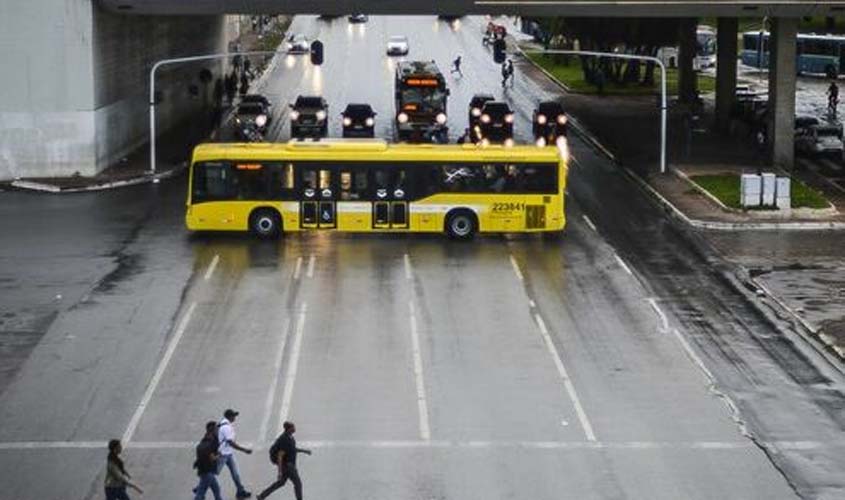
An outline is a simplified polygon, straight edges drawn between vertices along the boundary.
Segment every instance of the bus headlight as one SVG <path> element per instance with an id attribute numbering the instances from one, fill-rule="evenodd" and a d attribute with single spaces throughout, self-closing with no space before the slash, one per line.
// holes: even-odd
<path id="1" fill-rule="evenodd" d="M 515 144 L 513 139 L 511 138 L 509 138 L 504 141 L 504 146 L 507 147 L 513 147 L 514 145 Z"/>
<path id="2" fill-rule="evenodd" d="M 318 121 L 322 121 L 326 119 L 327 115 L 325 111 L 324 110 L 320 110 L 316 112 L 316 117 Z"/>
<path id="3" fill-rule="evenodd" d="M 342 121 L 343 125 L 343 126 L 348 127 L 352 125 L 352 121 L 350 118 L 346 117 L 344 117 Z"/>
<path id="4" fill-rule="evenodd" d="M 568 120 L 566 116 L 567 115 L 559 115 L 557 118 L 557 123 L 561 125 L 565 125 L 566 124 Z"/>
<path id="5" fill-rule="evenodd" d="M 267 116 L 262 114 L 263 115 L 258 115 L 255 119 L 255 124 L 259 127 L 263 127 L 266 125 L 267 121 Z"/>
<path id="6" fill-rule="evenodd" d="M 477 107 L 473 107 L 471 110 L 471 114 L 472 116 L 477 118 L 478 117 L 481 115 L 481 109 Z"/>
<path id="7" fill-rule="evenodd" d="M 536 120 L 539 125 L 545 125 L 547 121 L 546 115 L 540 114 L 538 116 L 537 114 Z"/>
<path id="8" fill-rule="evenodd" d="M 397 121 L 401 124 L 407 123 L 409 119 L 408 115 L 404 112 L 400 112 L 397 116 Z"/>
<path id="9" fill-rule="evenodd" d="M 368 117 L 365 121 L 366 126 L 370 127 L 374 126 L 374 120 L 372 117 Z"/>
<path id="10" fill-rule="evenodd" d="M 301 114 L 297 111 L 295 110 L 290 113 L 290 117 L 292 121 L 295 121 L 299 119 L 300 115 Z"/>
<path id="11" fill-rule="evenodd" d="M 441 125 L 445 124 L 447 120 L 447 116 L 443 113 L 440 113 L 436 115 L 436 122 Z"/>
<path id="12" fill-rule="evenodd" d="M 541 137 L 537 139 L 535 143 L 538 147 L 545 147 L 547 144 L 546 139 L 543 137 Z"/>
<path id="13" fill-rule="evenodd" d="M 514 121 L 514 115 L 512 114 L 506 114 L 504 118 L 504 121 L 509 124 L 512 124 Z"/>
<path id="14" fill-rule="evenodd" d="M 490 115 L 486 114 L 483 114 L 480 119 L 481 122 L 486 124 L 490 123 L 491 119 Z"/>

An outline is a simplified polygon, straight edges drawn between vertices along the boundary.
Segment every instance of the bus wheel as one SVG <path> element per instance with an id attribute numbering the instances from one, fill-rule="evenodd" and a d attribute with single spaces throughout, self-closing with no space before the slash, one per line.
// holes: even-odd
<path id="1" fill-rule="evenodd" d="M 446 232 L 451 238 L 463 240 L 469 240 L 473 237 L 477 229 L 477 220 L 474 214 L 468 210 L 457 210 L 452 212 L 447 216 L 446 225 Z"/>
<path id="2" fill-rule="evenodd" d="M 825 69 L 825 73 L 828 78 L 832 79 L 836 79 L 838 75 L 837 72 L 836 68 L 832 65 L 828 65 Z"/>
<path id="3" fill-rule="evenodd" d="M 265 208 L 253 211 L 250 216 L 249 223 L 250 229 L 257 237 L 268 239 L 278 237 L 281 232 L 282 223 L 279 214 L 274 210 Z"/>

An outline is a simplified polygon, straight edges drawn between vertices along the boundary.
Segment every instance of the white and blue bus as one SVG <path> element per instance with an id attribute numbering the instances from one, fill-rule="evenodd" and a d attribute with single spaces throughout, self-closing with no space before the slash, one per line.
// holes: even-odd
<path id="1" fill-rule="evenodd" d="M 835 78 L 845 70 L 845 36 L 833 35 L 797 34 L 797 73 L 811 73 L 824 74 L 828 77 Z M 741 53 L 742 63 L 748 66 L 763 68 L 767 68 L 769 64 L 769 32 L 763 32 L 761 45 L 761 31 L 743 33 L 743 47 Z"/>

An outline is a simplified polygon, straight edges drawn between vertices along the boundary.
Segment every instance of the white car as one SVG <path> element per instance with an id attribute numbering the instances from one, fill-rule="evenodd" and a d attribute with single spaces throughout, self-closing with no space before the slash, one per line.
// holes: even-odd
<path id="1" fill-rule="evenodd" d="M 409 51 L 409 45 L 408 40 L 406 36 L 392 36 L 388 39 L 387 46 L 387 55 L 407 55 Z"/>
<path id="2" fill-rule="evenodd" d="M 310 51 L 310 44 L 306 36 L 302 34 L 292 34 L 287 41 L 287 48 L 290 53 L 306 53 Z"/>

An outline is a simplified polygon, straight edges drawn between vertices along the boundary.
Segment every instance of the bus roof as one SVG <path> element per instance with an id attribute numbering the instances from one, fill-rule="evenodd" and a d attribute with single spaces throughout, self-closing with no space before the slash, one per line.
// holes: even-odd
<path id="1" fill-rule="evenodd" d="M 497 146 L 480 147 L 473 144 L 456 145 L 428 144 L 392 144 L 382 140 L 351 140 L 331 139 L 318 141 L 292 141 L 285 143 L 207 143 L 196 146 L 193 153 L 193 162 L 220 160 L 309 160 L 386 161 L 392 160 L 411 161 L 442 161 L 446 159 L 473 162 L 478 161 L 513 162 L 561 162 L 562 156 L 557 147 L 539 147 L 532 145 L 516 145 L 511 147 Z"/>
<path id="2" fill-rule="evenodd" d="M 833 34 L 800 33 L 796 34 L 798 39 L 819 39 L 845 42 L 845 35 Z M 760 31 L 751 30 L 742 33 L 743 36 L 753 36 L 757 37 L 760 35 Z M 770 36 L 770 32 L 766 31 L 763 33 L 765 38 Z"/>

